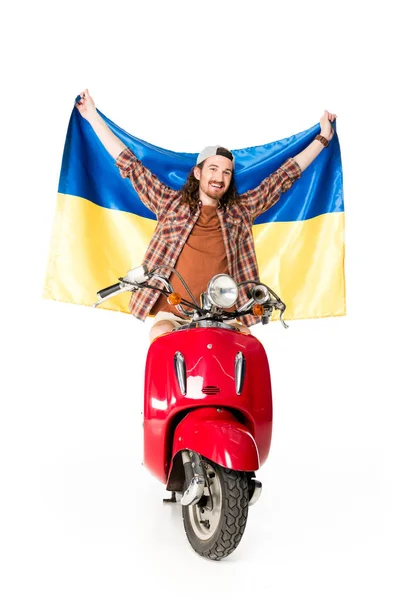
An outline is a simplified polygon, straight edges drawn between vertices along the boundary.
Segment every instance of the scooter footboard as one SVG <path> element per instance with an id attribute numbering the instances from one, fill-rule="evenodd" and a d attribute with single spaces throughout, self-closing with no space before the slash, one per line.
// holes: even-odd
<path id="1" fill-rule="evenodd" d="M 260 468 L 259 453 L 254 438 L 246 427 L 227 409 L 213 407 L 194 409 L 179 423 L 175 431 L 172 452 L 172 457 L 175 458 L 176 454 L 185 449 L 191 450 L 226 468 L 241 471 L 256 471 Z"/>

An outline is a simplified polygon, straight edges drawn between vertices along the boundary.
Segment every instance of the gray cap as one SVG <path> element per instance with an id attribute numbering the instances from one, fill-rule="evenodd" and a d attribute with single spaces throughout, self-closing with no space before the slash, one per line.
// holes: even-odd
<path id="1" fill-rule="evenodd" d="M 215 156 L 220 155 L 232 160 L 233 166 L 234 168 L 235 164 L 235 160 L 233 154 L 229 150 L 222 146 L 216 145 L 218 146 L 208 146 L 203 149 L 199 154 L 197 158 L 196 165 L 201 163 L 208 158 Z"/>

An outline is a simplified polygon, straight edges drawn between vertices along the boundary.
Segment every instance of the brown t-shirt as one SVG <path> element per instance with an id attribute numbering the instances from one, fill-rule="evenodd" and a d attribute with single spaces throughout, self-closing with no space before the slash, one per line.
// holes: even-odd
<path id="1" fill-rule="evenodd" d="M 200 294 L 206 290 L 209 280 L 218 273 L 228 273 L 228 265 L 221 227 L 215 206 L 202 205 L 200 214 L 177 261 L 175 268 L 183 278 L 196 299 L 199 303 Z M 168 303 L 166 297 L 161 294 L 149 314 L 154 315 L 161 311 L 171 312 L 181 317 L 185 316 Z M 173 289 L 186 299 L 191 300 L 180 280 L 173 272 L 169 280 Z"/>

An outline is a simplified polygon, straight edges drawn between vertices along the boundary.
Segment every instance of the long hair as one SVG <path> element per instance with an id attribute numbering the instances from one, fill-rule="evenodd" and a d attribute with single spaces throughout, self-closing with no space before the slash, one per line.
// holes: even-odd
<path id="1" fill-rule="evenodd" d="M 182 195 L 181 202 L 189 205 L 191 211 L 194 212 L 198 206 L 199 198 L 199 182 L 194 175 L 194 171 L 195 167 L 193 167 L 187 178 L 186 182 L 182 188 Z M 231 182 L 228 189 L 220 200 L 221 205 L 224 209 L 238 203 L 239 199 L 234 182 L 234 178 L 232 174 Z M 201 169 L 203 169 L 204 161 L 197 166 Z"/>

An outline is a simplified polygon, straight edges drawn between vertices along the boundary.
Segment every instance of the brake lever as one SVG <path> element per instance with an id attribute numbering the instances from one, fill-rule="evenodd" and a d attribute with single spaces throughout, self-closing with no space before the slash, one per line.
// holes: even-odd
<path id="1" fill-rule="evenodd" d="M 283 319 L 283 313 L 285 309 L 281 310 L 280 311 L 280 317 L 279 317 L 282 324 L 284 328 L 289 328 L 289 326 Z"/>
<path id="2" fill-rule="evenodd" d="M 288 328 L 289 326 L 283 319 L 283 314 L 286 309 L 286 305 L 281 301 L 275 301 L 266 308 L 264 309 L 264 313 L 261 318 L 262 324 L 266 326 L 269 322 L 272 315 L 273 310 L 279 310 L 280 314 L 279 318 L 284 328 Z"/>
<path id="3" fill-rule="evenodd" d="M 279 318 L 284 328 L 289 328 L 289 325 L 285 322 L 283 318 L 283 314 L 286 309 L 286 305 L 280 300 L 277 304 L 276 306 L 276 310 L 279 310 L 280 314 Z"/>

